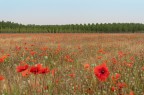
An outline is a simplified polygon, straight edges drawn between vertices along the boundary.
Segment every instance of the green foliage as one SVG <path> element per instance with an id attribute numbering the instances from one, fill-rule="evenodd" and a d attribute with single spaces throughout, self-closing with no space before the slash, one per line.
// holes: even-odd
<path id="1" fill-rule="evenodd" d="M 135 32 L 141 33 L 139 32 L 144 32 L 144 24 L 136 23 L 107 23 L 101 24 L 103 23 L 97 24 L 99 23 L 94 24 L 96 23 L 88 24 L 77 24 L 73 25 L 75 24 L 61 25 L 33 25 L 35 24 L 25 25 L 16 23 L 8 21 L 7 22 L 1 21 L 0 22 L 0 33 L 137 33 Z"/>

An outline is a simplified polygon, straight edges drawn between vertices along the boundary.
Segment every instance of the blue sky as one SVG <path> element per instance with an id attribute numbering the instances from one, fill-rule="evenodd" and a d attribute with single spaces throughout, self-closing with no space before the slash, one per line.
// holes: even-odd
<path id="1" fill-rule="evenodd" d="M 11 21 L 20 23 L 25 24 L 66 24 L 95 23 L 104 23 L 123 22 L 124 22 L 144 23 L 144 0 L 0 0 L 0 20 Z"/>

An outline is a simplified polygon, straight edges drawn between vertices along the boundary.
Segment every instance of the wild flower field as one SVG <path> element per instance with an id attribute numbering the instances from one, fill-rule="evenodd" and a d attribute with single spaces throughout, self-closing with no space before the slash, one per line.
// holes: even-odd
<path id="1" fill-rule="evenodd" d="M 144 34 L 0 34 L 0 95 L 144 95 Z"/>

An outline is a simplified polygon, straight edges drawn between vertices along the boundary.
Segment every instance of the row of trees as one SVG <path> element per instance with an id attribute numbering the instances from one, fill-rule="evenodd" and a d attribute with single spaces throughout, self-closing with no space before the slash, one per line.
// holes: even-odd
<path id="1" fill-rule="evenodd" d="M 0 22 L 0 33 L 128 33 L 143 32 L 144 34 L 144 24 L 136 23 L 106 23 L 102 24 L 101 22 L 101 24 L 95 23 L 97 24 L 91 23 L 93 24 L 77 24 L 61 25 L 25 25 L 12 22 L 8 21 L 7 22 L 1 21 Z"/>

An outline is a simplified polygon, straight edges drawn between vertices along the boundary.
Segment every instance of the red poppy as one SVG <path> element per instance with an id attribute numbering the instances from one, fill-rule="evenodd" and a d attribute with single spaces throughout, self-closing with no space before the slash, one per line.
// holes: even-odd
<path id="1" fill-rule="evenodd" d="M 114 92 L 116 89 L 116 87 L 112 86 L 111 88 L 111 92 L 112 90 Z"/>
<path id="2" fill-rule="evenodd" d="M 121 59 L 125 54 L 121 51 L 119 51 L 118 54 Z"/>
<path id="3" fill-rule="evenodd" d="M 32 66 L 30 69 L 30 72 L 34 74 L 39 74 L 40 71 L 42 67 L 42 64 L 37 64 L 36 66 Z"/>
<path id="4" fill-rule="evenodd" d="M 2 58 L 0 58 L 0 63 L 3 63 L 4 61 L 4 59 Z"/>
<path id="5" fill-rule="evenodd" d="M 41 50 L 44 51 L 48 50 L 48 47 L 42 47 Z"/>
<path id="6" fill-rule="evenodd" d="M 142 68 L 143 72 L 144 70 L 144 65 Z"/>
<path id="7" fill-rule="evenodd" d="M 41 68 L 39 72 L 41 74 L 45 74 L 50 72 L 49 68 Z"/>
<path id="8" fill-rule="evenodd" d="M 103 56 L 98 56 L 97 59 L 101 59 L 102 57 Z"/>
<path id="9" fill-rule="evenodd" d="M 48 90 L 49 86 L 44 86 L 44 90 Z"/>
<path id="10" fill-rule="evenodd" d="M 57 69 L 52 69 L 51 72 L 52 76 L 55 76 L 56 70 Z"/>
<path id="11" fill-rule="evenodd" d="M 121 75 L 117 73 L 116 74 L 115 76 L 112 76 L 113 81 L 114 80 L 118 80 L 119 79 Z"/>
<path id="12" fill-rule="evenodd" d="M 72 73 L 68 75 L 72 78 L 76 77 L 75 76 L 75 75 L 76 74 Z"/>
<path id="13" fill-rule="evenodd" d="M 103 49 L 99 49 L 101 50 L 99 50 L 97 51 L 101 53 L 105 51 Z"/>
<path id="14" fill-rule="evenodd" d="M 3 63 L 7 57 L 6 55 L 2 56 L 0 59 L 0 63 Z"/>
<path id="15" fill-rule="evenodd" d="M 27 63 L 26 65 L 22 66 L 17 66 L 16 70 L 17 68 L 17 72 L 21 72 L 27 70 L 29 66 Z"/>
<path id="16" fill-rule="evenodd" d="M 90 67 L 90 64 L 86 63 L 88 64 L 84 64 L 84 68 L 87 69 L 91 68 Z"/>
<path id="17" fill-rule="evenodd" d="M 132 68 L 133 64 L 131 63 L 127 63 L 126 66 Z"/>
<path id="18" fill-rule="evenodd" d="M 122 82 L 124 83 L 118 82 L 117 85 L 118 88 L 121 89 L 127 86 L 126 83 Z"/>
<path id="19" fill-rule="evenodd" d="M 68 62 L 73 62 L 73 59 L 67 59 Z"/>
<path id="20" fill-rule="evenodd" d="M 65 58 L 66 61 L 69 62 L 73 62 L 73 59 L 69 56 L 71 55 L 66 55 Z"/>
<path id="21" fill-rule="evenodd" d="M 115 79 L 117 80 L 122 76 L 120 74 L 116 73 Z"/>
<path id="22" fill-rule="evenodd" d="M 118 79 L 122 76 L 121 75 L 117 73 L 116 74 L 115 76 L 112 76 L 112 81 L 116 84 Z"/>
<path id="23" fill-rule="evenodd" d="M 21 73 L 23 77 L 26 77 L 30 75 L 30 71 L 28 69 L 26 70 Z"/>
<path id="24" fill-rule="evenodd" d="M 31 44 L 31 46 L 34 46 L 34 44 Z"/>
<path id="25" fill-rule="evenodd" d="M 17 51 L 21 50 L 21 47 L 17 46 L 16 45 L 16 49 Z"/>
<path id="26" fill-rule="evenodd" d="M 116 58 L 112 58 L 112 63 L 115 64 L 117 63 L 117 59 Z"/>
<path id="27" fill-rule="evenodd" d="M 32 51 L 29 53 L 33 56 L 38 52 Z"/>
<path id="28" fill-rule="evenodd" d="M 29 56 L 24 60 L 29 61 L 30 61 L 30 57 Z"/>
<path id="29" fill-rule="evenodd" d="M 110 73 L 108 69 L 108 68 L 105 63 L 104 63 L 100 65 L 95 67 L 94 69 L 94 73 L 96 77 L 97 77 L 99 81 L 106 81 L 106 80 L 108 77 Z"/>
<path id="30" fill-rule="evenodd" d="M 133 61 L 136 59 L 132 56 L 131 58 L 130 56 L 130 60 Z"/>
<path id="31" fill-rule="evenodd" d="M 134 92 L 132 91 L 130 91 L 129 95 L 134 95 Z"/>
<path id="32" fill-rule="evenodd" d="M 5 79 L 1 74 L 0 76 L 0 81 Z"/>
<path id="33" fill-rule="evenodd" d="M 0 58 L 6 59 L 7 57 L 7 55 L 5 55 Z"/>
<path id="34" fill-rule="evenodd" d="M 10 55 L 11 54 L 7 54 L 8 58 Z"/>

